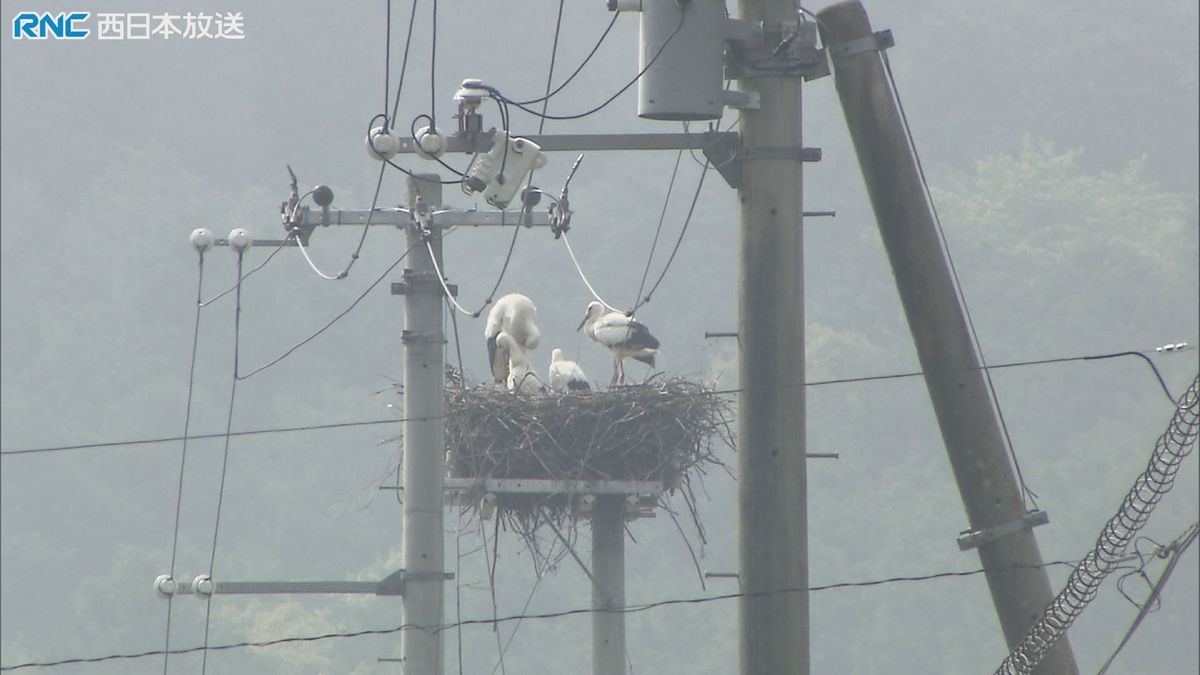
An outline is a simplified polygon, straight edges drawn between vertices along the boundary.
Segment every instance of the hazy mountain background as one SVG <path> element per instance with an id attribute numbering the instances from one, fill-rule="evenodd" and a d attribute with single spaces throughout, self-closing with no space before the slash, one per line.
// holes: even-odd
<path id="1" fill-rule="evenodd" d="M 38 9 L 170 13 L 240 11 L 246 18 L 245 41 L 40 42 L 1 40 L 2 434 L 4 450 L 180 435 L 184 426 L 198 266 L 187 236 L 197 226 L 277 238 L 289 162 L 305 187 L 327 182 L 341 208 L 367 208 L 379 167 L 362 149 L 367 123 L 383 106 L 385 3 L 129 2 L 118 4 L 39 3 Z M 890 56 L 986 355 L 991 363 L 1137 350 L 1188 340 L 1191 350 L 1152 358 L 1177 396 L 1198 372 L 1197 3 L 875 1 L 867 4 L 874 26 L 897 36 Z M 170 565 L 181 447 L 169 443 L 14 456 L 0 463 L 0 665 L 162 649 L 167 606 L 151 585 Z M 907 379 L 809 388 L 808 449 L 842 456 L 810 464 L 810 580 L 822 584 L 978 568 L 977 555 L 958 552 L 954 537 L 967 525 L 922 381 Z M 394 482 L 399 424 L 234 438 L 231 442 L 215 574 L 223 579 L 377 579 L 399 566 L 400 506 L 377 486 Z M 1081 558 L 1140 470 L 1173 411 L 1148 368 L 1133 358 L 1000 370 L 993 375 L 1024 474 L 1052 521 L 1036 533 L 1047 561 Z M 807 346 L 809 380 L 911 371 L 918 366 L 832 84 L 825 78 L 804 86 L 804 144 L 823 148 L 824 160 L 805 169 L 805 206 L 838 216 L 805 221 Z M 819 673 L 991 673 L 1006 653 L 982 576 L 813 593 L 812 670 Z M 383 284 L 322 336 L 238 387 L 233 427 L 251 430 L 397 417 L 402 303 Z M 680 252 L 653 301 L 638 313 L 663 341 L 662 370 L 734 385 L 735 345 L 702 334 L 735 328 L 735 193 L 710 173 Z M 572 185 L 573 244 L 598 291 L 613 305 L 635 300 L 676 154 L 589 152 Z M 439 125 L 450 128 L 451 98 L 461 78 L 480 77 L 517 99 L 543 92 L 557 2 L 491 3 L 441 2 L 434 87 Z M 319 280 L 292 248 L 243 284 L 240 352 L 243 369 L 267 363 L 343 310 L 403 252 L 402 233 L 377 227 L 347 280 Z M 723 600 L 628 615 L 629 658 L 635 673 L 730 673 L 736 666 L 736 604 Z M 218 596 L 213 603 L 211 644 L 393 627 L 400 623 L 399 599 Z M 523 290 L 537 301 L 545 334 L 538 367 L 560 346 L 603 382 L 608 356 L 574 330 L 589 297 L 559 241 L 533 229 L 521 233 L 503 290 Z M 1191 549 L 1111 673 L 1198 673 L 1198 553 Z M 733 592 L 733 583 L 714 579 L 703 590 L 681 536 L 666 514 L 629 525 L 627 600 L 632 603 Z M 397 634 L 210 653 L 210 672 L 394 672 Z M 538 581 L 521 541 L 502 531 L 495 584 L 500 616 L 586 607 L 590 596 L 585 576 L 569 561 Z M 202 311 L 190 428 L 202 434 L 225 429 L 233 360 L 233 302 L 230 295 Z M 207 571 L 224 445 L 216 438 L 189 443 L 179 534 L 178 577 Z M 590 647 L 589 619 L 581 617 L 504 623 L 506 672 L 587 672 Z M 629 81 L 637 71 L 637 17 L 622 15 L 594 61 L 549 107 L 558 115 L 587 110 Z M 446 239 L 446 271 L 465 304 L 478 305 L 496 279 L 510 234 L 464 229 Z M 1096 672 L 1138 612 L 1110 580 L 1069 634 L 1082 672 Z M 493 616 L 478 525 L 449 515 L 446 559 L 457 569 L 464 620 Z M 703 569 L 728 572 L 736 565 L 735 482 L 718 470 L 705 479 Z M 567 3 L 555 79 L 560 81 L 587 53 L 611 18 L 598 1 Z M 1198 464 L 1191 457 L 1143 534 L 1165 544 L 1197 520 Z M 421 3 L 398 117 L 401 125 L 430 107 L 430 3 Z M 632 89 L 594 117 L 546 124 L 546 133 L 679 131 L 678 124 L 637 120 Z M 446 635 L 447 670 L 475 673 L 497 670 L 497 637 L 489 627 L 473 626 Z M 701 167 L 685 153 L 662 233 L 668 246 L 677 236 Z M 344 266 L 361 232 L 331 228 L 314 234 L 312 255 L 326 271 Z M 183 596 L 173 603 L 172 647 L 198 646 L 204 631 L 204 603 Z M 234 254 L 219 248 L 205 257 L 203 297 L 212 297 L 235 280 Z M 28 672 L 153 673 L 164 670 L 161 657 L 148 658 Z M 469 376 L 485 375 L 480 320 L 458 321 Z M 409 4 L 393 6 L 391 90 L 397 85 Z M 557 193 L 574 157 L 555 153 L 537 181 Z M 380 204 L 404 202 L 401 174 L 388 172 Z M 172 656 L 170 673 L 197 672 L 200 656 Z M 1149 584 L 1133 576 L 1122 585 L 1133 600 L 1144 601 Z M 514 113 L 513 132 L 536 133 L 536 119 Z M 5 25 L 29 4 L 2 2 Z M 650 274 L 660 271 L 667 251 L 661 244 Z M 246 264 L 258 265 L 269 251 L 251 250 Z M 448 189 L 452 206 L 476 203 Z M 454 618 L 454 584 L 447 593 L 448 620 Z M 1054 567 L 1056 589 L 1070 569 Z"/>

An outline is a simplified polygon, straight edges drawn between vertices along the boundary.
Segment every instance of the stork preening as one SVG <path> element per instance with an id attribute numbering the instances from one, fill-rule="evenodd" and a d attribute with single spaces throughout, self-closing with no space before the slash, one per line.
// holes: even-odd
<path id="1" fill-rule="evenodd" d="M 652 367 L 655 365 L 655 356 L 660 345 L 659 340 L 653 336 L 645 325 L 618 311 L 607 311 L 604 305 L 594 300 L 589 304 L 583 321 L 577 330 L 583 329 L 591 339 L 609 350 L 613 358 L 614 366 L 613 376 L 610 386 L 620 385 L 625 383 L 623 363 L 624 358 L 631 358 L 646 363 Z"/>
<path id="2" fill-rule="evenodd" d="M 586 390 L 590 390 L 590 385 L 585 374 L 576 362 L 565 359 L 561 349 L 556 348 L 552 352 L 548 375 L 549 386 L 552 391 L 560 392 Z"/>
<path id="3" fill-rule="evenodd" d="M 488 315 L 484 330 L 487 346 L 489 363 L 495 382 L 500 383 L 508 382 L 511 389 L 510 373 L 515 367 L 527 367 L 529 352 L 537 347 L 540 340 L 540 331 L 536 324 L 536 307 L 527 296 L 515 292 L 501 297 L 493 306 Z"/>

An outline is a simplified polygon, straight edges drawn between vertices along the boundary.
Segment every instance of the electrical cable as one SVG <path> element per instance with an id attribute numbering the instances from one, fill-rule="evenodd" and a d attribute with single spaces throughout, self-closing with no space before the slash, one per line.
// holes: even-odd
<path id="1" fill-rule="evenodd" d="M 188 443 L 195 377 L 195 368 L 197 360 L 200 319 L 204 270 L 204 249 L 198 250 L 198 276 L 196 296 L 196 308 L 194 318 L 194 331 L 188 378 L 183 435 L 177 491 L 177 500 L 173 531 L 169 575 L 173 580 L 176 569 L 181 512 Z M 169 663 L 173 597 L 168 597 L 164 636 L 164 653 L 163 670 L 166 675 Z"/>
<path id="2" fill-rule="evenodd" d="M 579 276 L 595 300 L 599 302 L 610 311 L 623 312 L 604 300 L 599 296 L 583 271 L 575 255 L 571 246 L 566 232 L 561 232 L 561 238 L 577 271 Z"/>
<path id="3" fill-rule="evenodd" d="M 430 242 L 426 241 L 426 248 L 429 254 L 439 281 L 443 289 L 445 296 L 453 308 L 471 318 L 478 318 L 484 309 L 494 301 L 494 296 L 502 282 L 511 261 L 517 238 L 521 228 L 517 225 L 515 229 L 501 270 L 490 292 L 479 308 L 473 312 L 465 309 L 451 294 Z M 501 226 L 504 226 L 505 211 L 501 211 Z"/>
<path id="4" fill-rule="evenodd" d="M 397 117 L 401 94 L 403 88 L 409 55 L 409 51 L 411 44 L 418 0 L 413 0 L 411 4 L 411 9 L 402 62 L 399 79 L 392 107 L 391 115 L 389 119 L 394 121 Z"/>
<path id="5" fill-rule="evenodd" d="M 404 624 L 387 628 L 279 638 L 259 641 L 245 641 L 207 647 L 211 651 L 237 649 L 251 647 L 268 647 L 286 644 L 393 634 L 411 630 L 432 630 L 440 632 L 461 626 L 494 625 L 521 620 L 543 620 L 593 614 L 597 612 L 631 614 L 645 612 L 663 607 L 704 604 L 746 597 L 750 598 L 809 592 L 875 587 L 899 583 L 917 583 L 935 580 L 976 576 L 990 572 L 1003 572 L 1030 569 L 1040 569 L 1055 566 L 1074 566 L 1076 562 L 1059 560 L 1033 565 L 1015 565 L 997 570 L 981 569 L 943 572 L 912 576 L 900 576 L 864 581 L 835 583 L 805 587 L 785 588 L 753 592 L 739 592 L 717 595 L 667 599 L 653 602 L 629 605 L 621 609 L 595 609 L 590 607 L 531 614 L 512 615 L 492 618 L 459 620 L 434 627 L 423 627 L 411 624 Z M 97 657 L 73 658 L 41 662 L 30 662 L 0 666 L 1 671 L 134 659 L 161 655 L 161 649 L 136 653 L 113 654 Z M 172 651 L 175 655 L 198 652 L 205 648 L 197 646 Z"/>
<path id="6" fill-rule="evenodd" d="M 0 451 L 0 456 L 39 454 L 168 443 L 182 441 L 185 437 L 177 436 L 66 445 Z M 987 367 L 993 370 L 1008 368 L 1093 361 L 1130 356 L 1140 356 L 1154 372 L 1167 397 L 1174 405 L 1174 397 L 1168 390 L 1157 369 L 1144 353 L 1137 351 L 1124 351 L 1107 354 L 1084 355 L 993 364 Z M 421 421 L 446 418 L 447 415 L 438 416 L 373 420 L 315 425 L 270 428 L 232 432 L 232 436 L 295 432 L 362 426 L 400 423 L 406 421 Z M 868 376 L 811 381 L 802 384 L 807 387 L 913 378 L 924 376 L 924 371 L 905 372 Z M 742 388 L 707 391 L 707 395 L 729 395 L 743 393 Z M 189 436 L 193 440 L 225 437 L 223 432 Z M 784 384 L 781 388 L 799 386 L 792 384 Z"/>
<path id="7" fill-rule="evenodd" d="M 430 125 L 431 129 L 436 129 L 436 67 L 437 47 L 438 29 L 437 25 L 438 13 L 438 0 L 432 0 L 431 42 L 430 73 Z"/>
<path id="8" fill-rule="evenodd" d="M 590 60 L 594 56 L 609 34 L 614 26 L 621 11 L 614 11 L 612 19 L 598 40 L 591 49 L 588 54 L 574 71 L 561 83 L 552 91 L 549 90 L 550 82 L 547 83 L 547 92 L 541 97 L 533 99 L 517 102 L 515 104 L 526 106 L 544 102 L 558 94 L 563 89 L 580 73 Z"/>
<path id="9" fill-rule="evenodd" d="M 211 579 L 214 571 L 220 523 L 227 472 L 232 425 L 238 380 L 237 376 L 239 363 L 240 341 L 241 290 L 239 281 L 235 297 L 233 363 L 227 420 L 216 510 L 213 532 L 213 536 L 208 573 Z M 205 623 L 203 643 L 202 674 L 206 672 L 211 614 L 212 594 L 206 598 L 205 611 Z M 241 279 L 244 254 L 244 249 L 237 249 L 237 279 Z"/>
<path id="10" fill-rule="evenodd" d="M 1176 474 L 1184 459 L 1194 450 L 1200 435 L 1200 373 L 1179 399 L 1174 413 L 1166 429 L 1156 443 L 1145 470 L 1138 475 L 1117 511 L 1106 523 L 1092 548 L 1070 575 L 1064 587 L 1039 616 L 995 672 L 999 675 L 1025 674 L 1033 671 L 1095 597 L 1103 581 L 1116 567 L 1122 555 L 1139 530 L 1146 524 L 1158 503 L 1173 486 Z"/>
<path id="11" fill-rule="evenodd" d="M 605 108 L 631 87 L 639 81 L 644 74 L 657 60 L 662 53 L 683 27 L 687 13 L 685 7 L 680 15 L 680 20 L 677 26 L 642 69 L 637 73 L 635 77 L 602 103 L 584 112 L 567 115 L 551 115 L 539 112 L 519 102 L 503 97 L 501 98 L 505 103 L 510 104 L 527 113 L 541 118 L 553 120 L 573 120 L 589 116 Z M 495 95 L 499 96 L 499 91 Z"/>
<path id="12" fill-rule="evenodd" d="M 682 228 L 671 252 L 660 274 L 649 291 L 635 306 L 633 311 L 650 302 L 654 294 L 665 277 L 687 232 L 691 220 L 693 216 L 704 181 L 710 167 L 710 163 L 706 161 L 705 166 L 701 173 L 686 216 Z"/>
<path id="13" fill-rule="evenodd" d="M 403 261 L 414 248 L 410 247 L 373 282 L 344 310 L 335 316 L 317 331 L 305 338 L 274 359 L 244 374 L 236 374 L 237 379 L 244 380 L 249 378 L 260 372 L 277 364 L 305 345 L 315 339 L 349 313 Z"/>
<path id="14" fill-rule="evenodd" d="M 275 247 L 264 261 L 244 274 L 235 284 L 213 297 L 207 300 L 199 302 L 198 306 L 202 308 L 208 306 L 237 289 L 238 285 L 243 281 L 264 267 L 274 258 L 277 253 L 285 247 L 287 241 L 294 235 L 291 232 L 279 245 Z"/>
<path id="15" fill-rule="evenodd" d="M 384 97 L 382 110 L 386 113 L 389 107 L 389 93 L 391 84 L 390 77 L 391 28 L 392 6 L 391 0 L 386 0 L 385 37 L 385 58 Z"/>
<path id="16" fill-rule="evenodd" d="M 913 133 L 906 114 L 890 64 L 886 50 L 879 50 L 888 79 L 891 93 L 896 103 L 905 132 L 908 145 L 911 150 L 926 200 L 929 205 L 948 264 L 956 292 L 963 309 L 974 348 L 978 355 L 992 403 L 995 408 L 1007 449 L 1012 460 L 1022 495 L 1023 503 L 1026 509 L 1038 510 L 1037 495 L 1026 483 L 1019 462 L 990 373 L 987 369 L 987 363 L 951 251 L 950 245 L 944 229 L 924 171 Z"/>
<path id="17" fill-rule="evenodd" d="M 636 308 L 642 296 L 653 258 L 665 219 L 684 150 L 679 149 L 671 174 L 653 239 L 648 255 L 647 260 L 635 299 L 634 307 Z"/>
<path id="18" fill-rule="evenodd" d="M 1183 554 L 1196 540 L 1198 532 L 1197 525 L 1193 524 L 1182 537 L 1160 551 L 1158 555 L 1169 555 L 1170 559 L 1158 580 L 1153 584 L 1149 597 L 1122 638 L 1120 642 L 1096 675 L 1105 675 L 1112 663 L 1131 638 L 1148 614 L 1152 612 L 1152 608 L 1169 578 Z"/>

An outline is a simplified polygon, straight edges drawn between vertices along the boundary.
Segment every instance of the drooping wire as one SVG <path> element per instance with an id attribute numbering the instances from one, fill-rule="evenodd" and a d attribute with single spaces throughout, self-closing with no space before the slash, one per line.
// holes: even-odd
<path id="1" fill-rule="evenodd" d="M 1131 356 L 1140 357 L 1150 367 L 1167 399 L 1174 405 L 1175 397 L 1167 388 L 1157 368 L 1142 351 L 1126 351 L 1107 354 L 1082 355 L 1045 359 L 1027 360 L 988 365 L 989 370 L 1079 362 L 1096 361 Z M 185 437 L 172 436 L 143 439 L 66 445 L 0 451 L 0 456 L 27 455 L 169 443 L 182 441 Z M 406 421 L 423 421 L 448 418 L 447 415 L 407 418 L 395 418 L 326 424 L 271 428 L 231 432 L 231 436 L 283 433 L 385 424 L 394 424 Z M 897 373 L 808 381 L 798 384 L 781 384 L 778 388 L 809 387 L 915 378 L 925 376 L 925 371 L 910 371 Z M 742 388 L 705 391 L 705 395 L 730 395 L 742 393 Z M 221 433 L 190 435 L 191 440 L 222 438 L 227 434 Z"/>
<path id="2" fill-rule="evenodd" d="M 237 289 L 239 284 L 252 275 L 266 266 L 275 256 L 281 250 L 285 247 L 288 240 L 295 235 L 289 233 L 287 238 L 280 242 L 271 252 L 264 261 L 244 274 L 236 283 L 220 293 L 209 299 L 199 302 L 198 306 L 202 308 L 206 307 Z"/>
<path id="3" fill-rule="evenodd" d="M 1095 597 L 1105 578 L 1117 568 L 1122 555 L 1137 533 L 1148 521 L 1158 503 L 1173 486 L 1176 474 L 1184 459 L 1194 450 L 1200 435 L 1200 373 L 1176 403 L 1176 409 L 1166 429 L 1157 441 L 1144 471 L 1138 475 L 1124 497 L 1117 511 L 1104 525 L 1092 548 L 1072 572 L 1063 588 L 1043 611 L 996 670 L 996 675 L 1022 675 L 1033 671 Z"/>
<path id="4" fill-rule="evenodd" d="M 237 379 L 245 380 L 277 364 L 305 345 L 315 339 L 349 313 L 407 257 L 415 247 L 411 247 L 395 261 L 373 282 L 344 310 L 335 316 L 322 327 L 290 348 L 274 359 L 244 374 L 237 374 Z"/>
<path id="5" fill-rule="evenodd" d="M 478 318 L 484 309 L 494 301 L 494 297 L 502 282 L 511 261 L 517 238 L 521 228 L 517 225 L 515 229 L 501 270 L 489 293 L 479 308 L 474 311 L 467 310 L 454 298 L 449 289 L 430 242 L 426 241 L 426 247 L 445 295 L 454 309 L 472 318 Z M 504 226 L 504 211 L 501 211 L 501 226 Z"/>
<path id="6" fill-rule="evenodd" d="M 621 11 L 614 11 L 612 19 L 600 37 L 583 60 L 566 79 L 551 91 L 549 89 L 550 84 L 548 80 L 546 93 L 541 97 L 518 102 L 514 104 L 526 106 L 544 102 L 561 92 L 578 75 L 597 52 L 613 28 Z M 556 25 L 556 34 L 559 29 Z M 553 62 L 550 69 L 553 70 Z M 557 34 L 555 41 L 557 45 Z"/>
<path id="7" fill-rule="evenodd" d="M 906 135 L 907 143 L 912 152 L 925 197 L 929 205 L 948 264 L 958 298 L 961 303 L 974 348 L 980 360 L 991 401 L 995 409 L 1008 452 L 1012 460 L 1020 487 L 1023 503 L 1026 509 L 1038 510 L 1037 495 L 1026 483 L 1005 419 L 999 398 L 987 367 L 987 363 L 951 251 L 950 245 L 944 229 L 924 171 L 913 133 L 906 114 L 890 64 L 886 50 L 881 50 L 880 54 L 888 79 L 891 93 L 896 103 Z"/>
<path id="8" fill-rule="evenodd" d="M 683 154 L 683 150 L 679 149 L 671 174 L 658 221 L 642 276 L 635 299 L 634 306 L 636 310 L 642 295 L 663 226 Z"/>
<path id="9" fill-rule="evenodd" d="M 583 282 L 594 299 L 599 302 L 610 311 L 622 311 L 608 303 L 599 296 L 583 271 L 571 247 L 567 233 L 563 232 L 561 237 L 580 278 Z"/>
<path id="10" fill-rule="evenodd" d="M 177 491 L 177 500 L 173 530 L 169 576 L 174 579 L 176 568 L 182 501 L 187 454 L 188 439 L 190 435 L 190 422 L 194 389 L 196 363 L 197 359 L 200 319 L 204 271 L 204 250 L 198 250 L 198 276 L 196 298 L 196 308 L 194 316 L 194 331 L 188 378 L 184 424 Z M 163 671 L 166 675 L 169 664 L 173 595 L 168 597 L 165 627 Z"/>
<path id="11" fill-rule="evenodd" d="M 551 115 L 543 113 L 531 108 L 526 105 L 503 96 L 504 102 L 512 105 L 525 112 L 540 118 L 555 120 L 571 120 L 583 118 L 598 112 L 610 104 L 640 80 L 643 75 L 652 66 L 683 27 L 687 14 L 686 7 L 681 10 L 679 23 L 642 69 L 637 73 L 633 79 L 623 86 L 614 94 L 604 101 L 591 109 L 578 113 L 566 115 Z"/>
<path id="12" fill-rule="evenodd" d="M 1117 646 L 1096 675 L 1105 675 L 1115 659 L 1132 637 L 1148 614 L 1152 612 L 1156 602 L 1184 552 L 1195 542 L 1200 531 L 1197 524 L 1193 524 L 1182 536 L 1168 546 L 1161 549 L 1158 555 L 1169 555 L 1170 559 L 1158 580 L 1153 585 L 1149 596 L 1146 602 L 1139 610 L 1137 615 Z"/>
<path id="13" fill-rule="evenodd" d="M 239 282 L 235 297 L 233 363 L 228 412 L 216 510 L 208 575 L 213 577 L 228 464 L 231 432 L 238 380 L 240 340 L 241 290 Z M 205 612 L 205 625 L 203 643 L 202 674 L 206 672 L 211 616 L 212 595 L 210 593 L 206 599 Z M 244 249 L 237 249 L 237 278 L 241 280 L 244 254 Z"/>
<path id="14" fill-rule="evenodd" d="M 710 163 L 706 161 L 695 190 L 682 227 L 671 252 L 661 272 L 648 293 L 638 301 L 634 308 L 634 312 L 642 306 L 649 303 L 668 272 L 673 261 L 686 234 L 697 204 L 704 182 L 705 178 L 709 171 Z"/>
<path id="15" fill-rule="evenodd" d="M 298 643 L 394 634 L 412 630 L 420 630 L 441 632 L 459 627 L 496 625 L 519 620 L 546 620 L 593 614 L 598 612 L 632 614 L 673 606 L 705 604 L 747 597 L 752 598 L 792 594 L 884 586 L 899 583 L 915 583 L 954 578 L 966 578 L 983 574 L 1046 568 L 1054 566 L 1076 566 L 1076 561 L 1057 560 L 1034 565 L 1019 565 L 998 569 L 983 568 L 960 571 L 950 571 L 911 576 L 899 576 L 863 581 L 835 583 L 803 587 L 793 587 L 751 592 L 738 592 L 716 595 L 668 599 L 639 604 L 632 604 L 620 609 L 598 609 L 590 607 L 531 614 L 510 615 L 501 617 L 459 620 L 433 627 L 404 624 L 387 628 L 288 637 L 257 641 L 244 641 L 207 647 L 209 651 L 228 650 L 252 647 L 259 648 Z M 135 659 L 162 655 L 161 649 L 136 653 L 113 654 L 97 657 L 73 658 L 42 662 L 30 662 L 0 666 L 0 671 L 10 671 L 28 668 L 43 668 L 88 663 Z M 194 653 L 205 649 L 198 646 L 172 651 L 176 655 Z"/>

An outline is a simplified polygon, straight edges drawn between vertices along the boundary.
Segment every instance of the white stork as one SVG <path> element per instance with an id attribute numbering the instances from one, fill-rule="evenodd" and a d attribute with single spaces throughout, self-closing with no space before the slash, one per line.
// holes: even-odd
<path id="1" fill-rule="evenodd" d="M 488 315 L 484 331 L 487 344 L 489 364 L 496 382 L 506 382 L 513 363 L 521 366 L 527 362 L 528 352 L 537 347 L 540 340 L 540 331 L 536 324 L 536 308 L 530 299 L 522 294 L 512 293 L 501 297 L 493 306 Z M 500 335 L 505 335 L 506 339 L 500 339 Z"/>
<path id="2" fill-rule="evenodd" d="M 646 363 L 652 367 L 655 365 L 655 355 L 660 345 L 659 340 L 652 335 L 646 326 L 620 312 L 612 311 L 606 312 L 604 305 L 594 300 L 589 304 L 583 321 L 577 330 L 583 329 L 592 340 L 609 349 L 614 361 L 614 372 L 610 386 L 624 384 L 623 359 L 628 357 Z"/>
<path id="3" fill-rule="evenodd" d="M 550 390 L 559 392 L 579 390 L 590 390 L 590 385 L 585 374 L 576 362 L 565 359 L 561 349 L 556 348 L 552 352 L 551 362 L 549 367 L 548 378 Z"/>

